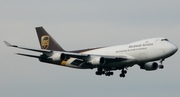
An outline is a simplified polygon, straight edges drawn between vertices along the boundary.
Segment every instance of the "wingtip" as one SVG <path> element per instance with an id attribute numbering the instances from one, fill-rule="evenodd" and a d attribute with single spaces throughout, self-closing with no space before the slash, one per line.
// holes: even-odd
<path id="1" fill-rule="evenodd" d="M 10 44 L 9 42 L 5 41 L 3 42 L 9 47 L 18 47 L 18 46 Z"/>
<path id="2" fill-rule="evenodd" d="M 12 46 L 9 42 L 5 41 L 3 42 L 8 46 Z"/>

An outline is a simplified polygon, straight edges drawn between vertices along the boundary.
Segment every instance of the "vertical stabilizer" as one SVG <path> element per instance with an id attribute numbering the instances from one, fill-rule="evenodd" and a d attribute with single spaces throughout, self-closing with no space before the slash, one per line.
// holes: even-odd
<path id="1" fill-rule="evenodd" d="M 59 51 L 64 51 L 62 47 L 47 33 L 43 27 L 36 27 L 36 30 L 39 41 L 41 48 L 42 49 L 52 50 Z"/>

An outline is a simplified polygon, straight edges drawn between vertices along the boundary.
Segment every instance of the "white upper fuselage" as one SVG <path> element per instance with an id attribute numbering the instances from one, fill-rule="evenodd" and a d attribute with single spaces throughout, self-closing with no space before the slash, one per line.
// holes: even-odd
<path id="1" fill-rule="evenodd" d="M 155 61 L 169 57 L 174 54 L 177 50 L 178 49 L 177 46 L 176 46 L 170 42 L 165 38 L 150 38 L 152 39 L 148 39 L 142 40 L 128 44 L 115 46 L 108 47 L 92 50 L 81 53 L 83 54 L 87 54 L 103 56 L 125 56 L 129 59 L 131 59 L 132 60 L 128 60 L 117 62 L 116 62 L 109 64 L 105 64 L 105 66 L 116 67 L 120 67 L 125 65 L 130 66 L 134 65 L 135 64 L 144 63 L 152 61 Z M 66 66 L 73 67 L 79 68 L 78 67 L 71 64 L 72 61 L 76 59 L 77 58 L 71 58 L 66 64 Z"/>

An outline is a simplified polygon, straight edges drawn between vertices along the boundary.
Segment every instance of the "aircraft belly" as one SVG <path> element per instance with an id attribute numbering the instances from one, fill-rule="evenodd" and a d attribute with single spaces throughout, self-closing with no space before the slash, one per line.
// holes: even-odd
<path id="1" fill-rule="evenodd" d="M 108 63 L 103 66 L 106 67 L 114 67 L 112 68 L 121 67 L 119 68 L 124 67 L 128 67 L 132 66 L 138 62 L 135 60 L 124 60 L 126 61 L 116 62 Z"/>

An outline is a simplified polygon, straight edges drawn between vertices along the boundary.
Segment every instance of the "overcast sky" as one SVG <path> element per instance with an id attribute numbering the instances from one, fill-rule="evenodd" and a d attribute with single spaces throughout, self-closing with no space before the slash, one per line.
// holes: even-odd
<path id="1" fill-rule="evenodd" d="M 41 63 L 36 59 L 19 56 L 13 54 L 19 52 L 26 53 L 33 53 L 31 52 L 13 48 L 9 48 L 4 45 L 3 41 L 6 40 L 11 43 L 34 48 L 40 48 L 34 27 L 42 26 L 51 34 L 64 49 L 68 50 L 72 50 L 102 46 L 124 44 L 147 38 L 156 37 L 165 37 L 178 46 L 180 46 L 180 0 L 98 0 L 74 0 L 70 1 L 64 0 L 31 0 L 27 1 L 23 0 L 1 0 L 0 3 L 0 70 L 0 97 L 77 97 L 118 97 L 116 96 L 125 97 L 180 97 L 180 62 L 179 58 L 180 58 L 179 52 L 164 61 L 165 68 L 162 70 L 158 70 L 149 72 L 139 69 L 139 66 L 134 66 L 133 68 L 129 68 L 126 78 L 120 78 L 119 75 L 120 71 L 115 71 L 113 76 L 108 77 L 106 76 L 96 76 L 95 73 L 96 69 L 92 70 L 81 70 Z M 32 52 L 35 54 L 40 54 Z"/>

